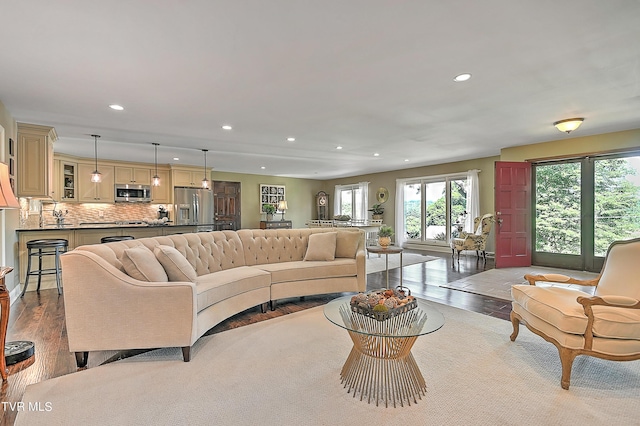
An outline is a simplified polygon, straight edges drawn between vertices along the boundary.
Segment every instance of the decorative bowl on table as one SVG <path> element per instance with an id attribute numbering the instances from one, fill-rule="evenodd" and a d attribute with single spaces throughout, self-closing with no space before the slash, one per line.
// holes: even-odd
<path id="1" fill-rule="evenodd" d="M 417 301 L 413 296 L 405 294 L 404 290 L 400 289 L 383 289 L 366 293 L 360 293 L 352 297 L 350 302 L 351 310 L 359 314 L 381 321 L 388 319 L 407 312 L 417 307 Z"/>

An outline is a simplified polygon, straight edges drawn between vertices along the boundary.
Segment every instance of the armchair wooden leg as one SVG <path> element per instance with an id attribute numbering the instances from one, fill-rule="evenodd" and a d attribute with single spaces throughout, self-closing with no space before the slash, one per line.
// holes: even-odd
<path id="1" fill-rule="evenodd" d="M 562 369 L 561 387 L 566 390 L 568 390 L 570 385 L 570 379 L 573 361 L 578 354 L 576 351 L 567 348 L 563 348 L 559 347 L 559 352 Z"/>
<path id="2" fill-rule="evenodd" d="M 514 342 L 517 337 L 519 332 L 519 325 L 520 321 L 518 316 L 512 311 L 511 310 L 510 317 L 512 323 L 513 329 L 513 330 L 512 334 L 510 336 L 510 340 Z"/>

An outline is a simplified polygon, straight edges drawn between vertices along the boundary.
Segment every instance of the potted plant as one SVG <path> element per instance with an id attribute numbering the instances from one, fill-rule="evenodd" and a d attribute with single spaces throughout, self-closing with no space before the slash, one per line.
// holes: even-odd
<path id="1" fill-rule="evenodd" d="M 372 211 L 372 219 L 376 220 L 377 219 L 382 219 L 383 217 L 384 209 L 381 204 L 374 204 L 368 211 Z"/>
<path id="2" fill-rule="evenodd" d="M 385 225 L 381 225 L 378 231 L 378 243 L 381 247 L 385 248 L 388 247 L 391 243 L 391 238 L 394 234 L 393 229 L 389 226 Z"/>
<path id="3" fill-rule="evenodd" d="M 276 207 L 275 206 L 271 204 L 266 203 L 262 205 L 262 210 L 265 214 L 266 212 L 267 221 L 272 221 L 273 217 L 273 215 L 276 211 Z"/>

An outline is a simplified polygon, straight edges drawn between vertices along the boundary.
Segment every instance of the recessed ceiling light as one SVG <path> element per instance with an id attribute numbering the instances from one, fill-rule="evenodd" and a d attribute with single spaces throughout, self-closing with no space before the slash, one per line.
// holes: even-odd
<path id="1" fill-rule="evenodd" d="M 410 160 L 408 159 L 404 159 L 405 162 L 408 162 Z"/>
<path id="2" fill-rule="evenodd" d="M 179 158 L 178 157 L 174 157 L 173 160 L 175 161 L 179 161 Z"/>
<path id="3" fill-rule="evenodd" d="M 377 157 L 377 156 L 381 155 L 378 153 L 374 153 L 373 155 Z"/>
<path id="4" fill-rule="evenodd" d="M 222 129 L 227 130 L 232 130 L 232 126 L 228 125 L 224 125 L 220 127 L 222 127 Z"/>
<path id="5" fill-rule="evenodd" d="M 110 104 L 109 107 L 114 110 L 120 111 L 124 110 L 124 107 L 120 105 L 114 104 Z"/>
<path id="6" fill-rule="evenodd" d="M 294 142 L 296 139 L 293 137 L 288 137 L 287 140 L 289 142 Z"/>
<path id="7" fill-rule="evenodd" d="M 341 146 L 337 146 L 336 149 L 339 150 L 343 149 L 343 147 Z"/>
<path id="8" fill-rule="evenodd" d="M 454 79 L 454 81 L 459 82 L 463 82 L 468 80 L 471 78 L 471 74 L 469 73 L 462 73 L 464 74 L 457 75 Z"/>
<path id="9" fill-rule="evenodd" d="M 262 168 L 263 170 L 267 168 L 265 166 L 261 166 L 261 170 Z"/>

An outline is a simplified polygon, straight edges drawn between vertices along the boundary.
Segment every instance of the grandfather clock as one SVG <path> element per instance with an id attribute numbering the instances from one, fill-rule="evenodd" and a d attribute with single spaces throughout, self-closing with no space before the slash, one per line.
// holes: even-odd
<path id="1" fill-rule="evenodd" d="M 328 199 L 328 194 L 323 191 L 319 191 L 316 196 L 316 200 L 317 214 L 318 220 L 329 220 L 329 214 L 328 210 L 329 206 Z"/>

